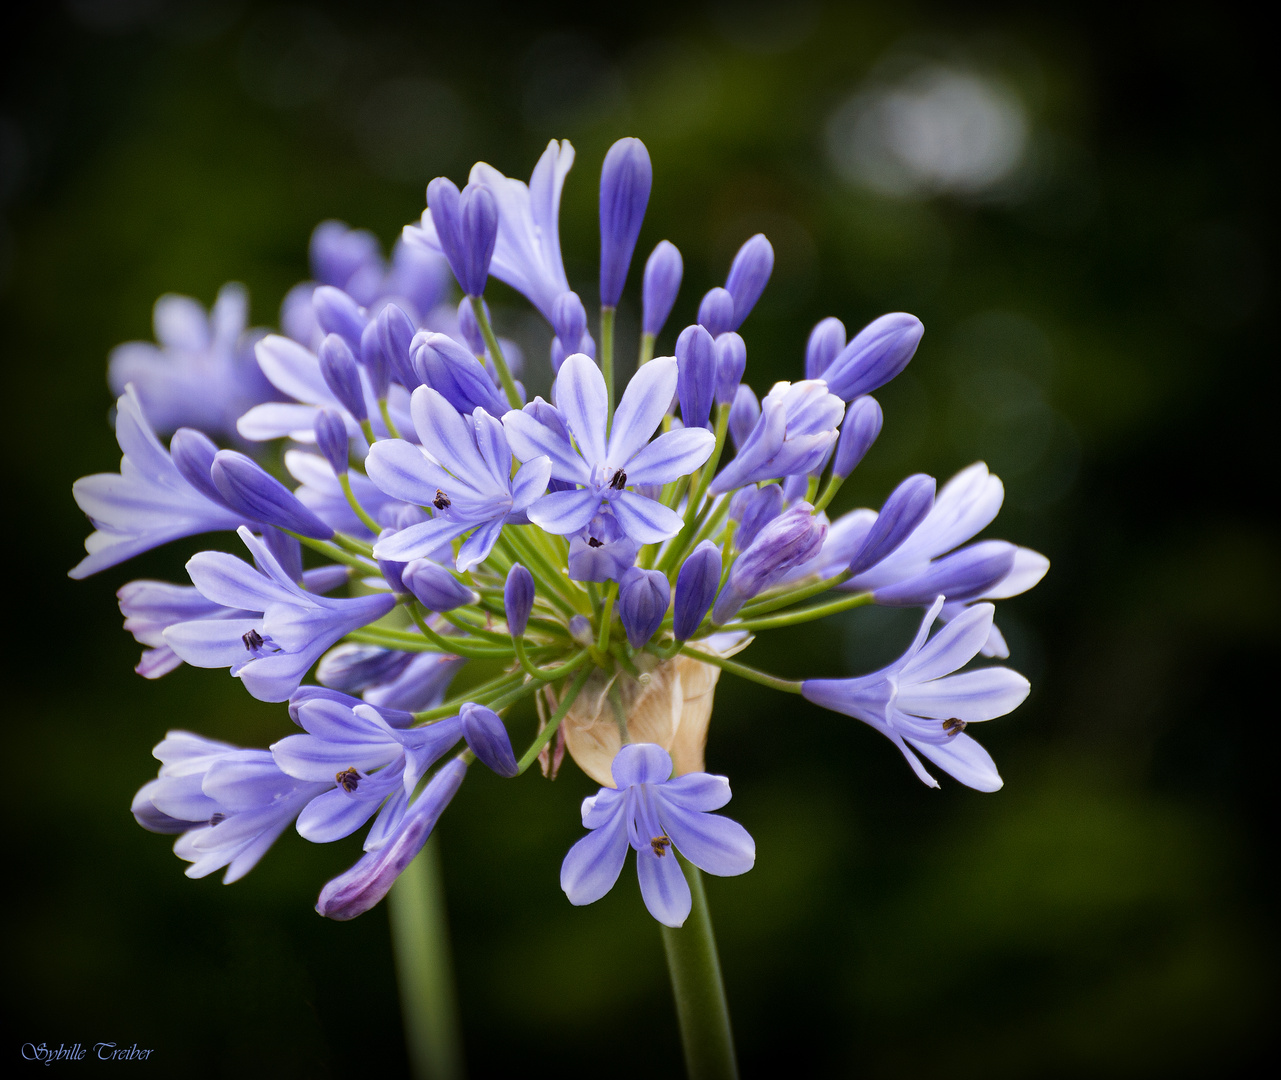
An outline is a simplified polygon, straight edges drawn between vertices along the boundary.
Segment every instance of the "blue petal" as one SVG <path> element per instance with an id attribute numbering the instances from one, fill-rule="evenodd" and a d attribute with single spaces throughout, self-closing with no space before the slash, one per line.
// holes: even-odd
<path id="1" fill-rule="evenodd" d="M 588 525 L 600 505 L 600 495 L 592 489 L 583 488 L 574 490 L 548 493 L 530 505 L 527 512 L 531 521 L 547 531 L 559 535 L 565 535 L 579 531 Z"/>
<path id="2" fill-rule="evenodd" d="M 962 783 L 976 790 L 990 792 L 998 790 L 1003 786 L 1003 782 L 990 755 L 974 740 L 966 734 L 962 733 L 954 736 L 945 743 L 937 744 L 914 740 L 910 740 L 917 750 Z"/>
<path id="3" fill-rule="evenodd" d="M 633 492 L 624 490 L 611 504 L 620 525 L 626 534 L 634 540 L 642 544 L 660 542 L 678 534 L 683 524 L 683 520 L 680 515 L 662 504 Z"/>
<path id="4" fill-rule="evenodd" d="M 367 475 L 381 491 L 395 498 L 423 506 L 429 506 L 436 497 L 437 490 L 450 490 L 454 488 L 453 479 L 446 471 L 426 457 L 420 448 L 403 439 L 379 440 L 371 448 L 365 463 Z"/>
<path id="5" fill-rule="evenodd" d="M 673 778 L 661 787 L 662 798 L 666 802 L 690 811 L 712 811 L 725 806 L 731 799 L 730 785 L 726 777 L 702 772 L 696 772 Z"/>
<path id="6" fill-rule="evenodd" d="M 666 798 L 668 784 L 655 790 L 655 798 L 659 805 L 659 817 L 663 827 L 680 853 L 701 869 L 716 876 L 733 876 L 747 872 L 755 864 L 755 843 L 742 825 L 719 815 L 685 809 Z"/>
<path id="7" fill-rule="evenodd" d="M 513 410 L 504 416 L 503 422 L 509 443 L 518 459 L 527 462 L 539 456 L 547 456 L 551 462 L 551 475 L 560 480 L 585 484 L 590 481 L 590 468 L 570 442 L 558 432 L 540 422 L 527 412 Z"/>
<path id="8" fill-rule="evenodd" d="M 624 467 L 646 445 L 666 414 L 676 389 L 678 374 L 677 360 L 673 357 L 663 357 L 652 360 L 640 368 L 631 379 L 616 410 L 610 435 L 606 459 L 615 468 Z"/>
<path id="9" fill-rule="evenodd" d="M 608 411 L 606 387 L 602 373 L 593 361 L 583 354 L 579 353 L 566 358 L 555 383 L 555 405 L 564 414 L 582 454 L 589 464 L 603 463 L 606 459 L 605 430 Z"/>
<path id="10" fill-rule="evenodd" d="M 382 560 L 405 562 L 418 558 L 426 558 L 439 546 L 452 540 L 472 527 L 474 523 L 465 521 L 460 522 L 443 518 L 434 518 L 393 534 L 375 544 L 375 557 Z"/>
<path id="11" fill-rule="evenodd" d="M 581 906 L 592 903 L 604 896 L 614 885 L 621 871 L 628 848 L 626 829 L 625 802 L 620 800 L 610 819 L 577 842 L 570 850 L 563 861 L 560 876 L 560 884 L 572 905 Z"/>
<path id="12" fill-rule="evenodd" d="M 620 789 L 639 784 L 658 784 L 668 780 L 672 771 L 672 763 L 669 753 L 660 746 L 650 743 L 631 743 L 623 746 L 615 756 L 611 766 L 611 771 L 616 787 Z"/>
<path id="13" fill-rule="evenodd" d="M 688 883 L 676 857 L 671 852 L 659 857 L 649 847 L 637 852 L 637 868 L 642 896 L 646 906 L 654 918 L 665 925 L 675 928 L 682 926 L 689 914 L 692 906 L 692 899 Z"/>
<path id="14" fill-rule="evenodd" d="M 703 429 L 683 428 L 664 433 L 644 447 L 625 463 L 628 484 L 665 484 L 692 472 L 707 461 L 715 445 L 715 435 Z"/>

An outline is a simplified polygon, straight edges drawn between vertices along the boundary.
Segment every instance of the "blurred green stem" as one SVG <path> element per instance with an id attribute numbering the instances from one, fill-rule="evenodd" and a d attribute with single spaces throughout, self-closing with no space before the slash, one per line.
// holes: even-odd
<path id="1" fill-rule="evenodd" d="M 412 1072 L 416 1080 L 461 1080 L 464 1074 L 462 1052 L 437 838 L 434 834 L 393 885 L 388 903 L 403 1019 Z"/>
<path id="2" fill-rule="evenodd" d="M 700 870 L 677 854 L 688 881 L 692 897 L 692 911 L 681 928 L 660 927 L 671 979 L 689 1080 L 730 1080 L 738 1075 L 727 1004 L 716 946 Z"/>

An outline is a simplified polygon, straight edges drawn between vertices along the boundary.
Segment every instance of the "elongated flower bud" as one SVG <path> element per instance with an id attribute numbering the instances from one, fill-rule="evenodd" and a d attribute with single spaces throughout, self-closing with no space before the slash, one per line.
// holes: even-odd
<path id="1" fill-rule="evenodd" d="M 807 343 L 805 365 L 805 378 L 810 379 L 823 378 L 828 368 L 845 346 L 846 342 L 846 331 L 843 323 L 835 317 L 829 317 L 820 321 L 812 330 Z"/>
<path id="2" fill-rule="evenodd" d="M 862 544 L 852 557 L 849 566 L 850 575 L 857 575 L 876 565 L 898 548 L 918 526 L 933 506 L 936 484 L 934 479 L 924 474 L 913 474 L 900 483 L 887 499 Z"/>
<path id="3" fill-rule="evenodd" d="M 664 240 L 657 245 L 646 263 L 642 288 L 642 332 L 655 337 L 660 333 L 669 316 L 678 294 L 683 276 L 683 261 L 679 250 L 668 241 Z"/>
<path id="4" fill-rule="evenodd" d="M 580 298 L 574 291 L 566 291 L 557 297 L 552 306 L 552 325 L 556 335 L 570 353 L 580 351 L 578 347 L 586 331 L 586 310 Z"/>
<path id="5" fill-rule="evenodd" d="M 718 405 L 732 405 L 744 375 L 747 357 L 746 345 L 741 336 L 733 332 L 725 332 L 715 339 L 716 376 L 716 401 Z"/>
<path id="6" fill-rule="evenodd" d="M 348 470 L 349 439 L 345 423 L 341 415 L 334 409 L 323 409 L 318 414 L 315 422 L 314 429 L 317 445 L 337 475 L 344 475 Z"/>
<path id="7" fill-rule="evenodd" d="M 891 606 L 928 606 L 937 596 L 944 596 L 949 602 L 965 601 L 982 595 L 1005 579 L 1013 568 L 1017 550 L 1014 545 L 1004 541 L 983 541 L 964 548 L 936 561 L 924 573 L 873 592 L 875 603 Z"/>
<path id="8" fill-rule="evenodd" d="M 514 563 L 509 570 L 504 587 L 504 601 L 505 617 L 512 637 L 520 637 L 524 635 L 532 609 L 536 592 L 534 580 L 529 570 L 519 563 Z"/>
<path id="9" fill-rule="evenodd" d="M 742 553 L 732 567 L 728 580 L 717 599 L 713 614 L 713 623 L 721 624 L 727 623 L 745 602 L 773 584 L 791 570 L 815 557 L 822 547 L 828 525 L 812 516 L 813 506 L 802 501 L 765 525 L 749 547 Z"/>
<path id="10" fill-rule="evenodd" d="M 721 551 L 712 540 L 705 540 L 697 546 L 684 562 L 678 575 L 675 589 L 673 634 L 678 641 L 687 640 L 699 627 L 719 589 L 722 570 Z"/>
<path id="11" fill-rule="evenodd" d="M 717 372 L 713 338 L 703 326 L 694 325 L 684 328 L 676 343 L 676 354 L 678 362 L 678 394 L 681 405 L 681 418 L 685 428 L 703 428 L 707 426 L 715 393 Z"/>
<path id="12" fill-rule="evenodd" d="M 370 909 L 383 899 L 397 878 L 422 849 L 439 818 L 459 788 L 466 773 L 467 765 L 455 757 L 438 771 L 383 845 L 365 855 L 346 872 L 333 879 L 322 889 L 316 908 L 321 915 L 340 921 L 350 920 Z"/>
<path id="13" fill-rule="evenodd" d="M 319 352 L 320 370 L 326 384 L 342 406 L 359 422 L 364 422 L 368 416 L 361 378 L 353 353 L 343 338 L 331 333 L 322 342 Z"/>
<path id="14" fill-rule="evenodd" d="M 391 367 L 383 350 L 376 319 L 368 324 L 362 334 L 359 358 L 369 380 L 376 400 L 384 400 L 387 396 L 392 374 Z"/>
<path id="15" fill-rule="evenodd" d="M 493 710 L 481 705 L 466 703 L 460 711 L 463 733 L 469 747 L 479 760 L 500 776 L 513 777 L 518 774 L 518 767 L 507 731 L 500 718 Z"/>
<path id="16" fill-rule="evenodd" d="M 710 290 L 702 299 L 698 312 L 698 324 L 706 328 L 713 338 L 734 328 L 734 303 L 732 295 L 725 289 L 717 287 Z"/>
<path id="17" fill-rule="evenodd" d="M 231 507 L 214 483 L 211 474 L 211 469 L 219 447 L 202 432 L 191 428 L 179 428 L 172 437 L 170 447 L 171 459 L 185 480 L 204 495 L 219 505 Z"/>
<path id="18" fill-rule="evenodd" d="M 419 380 L 444 396 L 459 412 L 469 414 L 480 406 L 499 418 L 510 408 L 479 360 L 465 347 L 447 335 L 429 332 L 418 332 L 411 347 L 413 368 Z"/>
<path id="19" fill-rule="evenodd" d="M 846 410 L 833 462 L 833 475 L 845 479 L 861 461 L 879 435 L 883 422 L 883 414 L 878 402 L 869 396 L 864 396 L 854 400 Z"/>
<path id="20" fill-rule="evenodd" d="M 465 296 L 460 302 L 457 309 L 457 319 L 460 334 L 473 354 L 479 357 L 485 357 L 487 349 L 482 330 L 476 316 L 470 296 Z M 486 314 L 488 318 L 488 310 L 486 304 Z"/>
<path id="21" fill-rule="evenodd" d="M 639 139 L 626 138 L 616 141 L 606 155 L 602 168 L 600 188 L 600 223 L 601 245 L 600 274 L 600 296 L 602 307 L 616 307 L 621 296 L 648 202 L 652 183 L 652 167 L 647 149 Z"/>
<path id="22" fill-rule="evenodd" d="M 387 361 L 392 377 L 403 386 L 411 390 L 420 384 L 410 360 L 410 347 L 415 331 L 413 323 L 403 310 L 394 304 L 388 304 L 379 313 L 375 321 L 381 349 Z"/>
<path id="23" fill-rule="evenodd" d="M 451 610 L 456 607 L 475 602 L 477 594 L 439 565 L 426 559 L 418 559 L 408 562 L 400 575 L 405 587 L 429 610 L 438 612 Z"/>
<path id="24" fill-rule="evenodd" d="M 216 453 L 211 469 L 213 482 L 227 504 L 252 520 L 272 525 L 315 539 L 329 540 L 334 530 L 299 501 L 296 496 L 249 458 L 235 451 L 223 450 Z"/>
<path id="25" fill-rule="evenodd" d="M 734 541 L 740 551 L 747 550 L 764 526 L 779 516 L 783 509 L 784 497 L 783 488 L 777 484 L 769 484 L 759 489 L 748 488 L 739 493 L 744 495 L 739 527 L 735 534 Z"/>
<path id="26" fill-rule="evenodd" d="M 649 642 L 661 624 L 666 613 L 670 598 L 670 587 L 666 575 L 659 571 L 632 567 L 619 579 L 619 614 L 631 646 L 635 649 L 639 649 Z"/>
<path id="27" fill-rule="evenodd" d="M 737 330 L 758 301 L 771 275 L 774 263 L 774 250 L 765 235 L 758 233 L 745 242 L 735 256 L 726 283 L 726 288 L 733 300 L 733 324 L 726 329 Z"/>
<path id="28" fill-rule="evenodd" d="M 755 428 L 761 414 L 761 406 L 754 392 L 745 384 L 740 384 L 731 405 L 729 420 L 729 431 L 736 448 L 740 451 Z"/>
<path id="29" fill-rule="evenodd" d="M 326 285 L 322 285 L 314 290 L 312 301 L 317 321 L 325 334 L 338 334 L 353 351 L 359 350 L 363 332 L 368 321 L 354 300 L 341 289 Z"/>
<path id="30" fill-rule="evenodd" d="M 822 376 L 830 392 L 848 401 L 873 391 L 891 380 L 904 369 L 914 354 L 924 332 L 923 324 L 915 316 L 905 313 L 892 313 L 880 317 L 861 330 L 843 349 Z"/>
<path id="31" fill-rule="evenodd" d="M 429 184 L 427 194 L 429 209 L 441 247 L 455 276 L 467 296 L 479 296 L 483 294 L 496 241 L 498 228 L 497 208 L 492 195 L 483 185 L 469 184 L 461 194 L 448 178 L 438 177 Z"/>

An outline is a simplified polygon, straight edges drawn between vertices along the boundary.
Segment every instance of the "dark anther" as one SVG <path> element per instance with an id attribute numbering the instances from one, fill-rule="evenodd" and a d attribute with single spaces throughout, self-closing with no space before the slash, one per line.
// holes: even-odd
<path id="1" fill-rule="evenodd" d="M 658 837 L 651 838 L 651 846 L 655 855 L 662 858 L 666 853 L 666 849 L 671 846 L 671 841 L 666 835 Z"/>
<path id="2" fill-rule="evenodd" d="M 967 726 L 967 722 L 959 718 L 954 717 L 943 721 L 942 724 L 943 729 L 949 736 L 953 736 L 964 731 Z"/>
<path id="3" fill-rule="evenodd" d="M 588 541 L 588 546 L 592 548 L 598 548 L 604 545 L 601 541 L 594 537 L 589 536 Z"/>
<path id="4" fill-rule="evenodd" d="M 444 510 L 450 507 L 451 501 L 447 494 L 442 490 L 438 488 L 436 492 L 436 496 L 432 504 L 437 510 Z"/>
<path id="5" fill-rule="evenodd" d="M 209 820 L 209 826 L 212 827 L 217 825 L 227 818 L 223 812 L 215 812 Z"/>
<path id="6" fill-rule="evenodd" d="M 614 474 L 609 486 L 615 490 L 622 490 L 626 484 L 627 478 L 625 471 L 621 469 Z"/>
<path id="7" fill-rule="evenodd" d="M 355 792 L 360 782 L 360 775 L 356 768 L 353 766 L 336 774 L 336 782 L 349 794 Z"/>
<path id="8" fill-rule="evenodd" d="M 262 648 L 264 640 L 260 634 L 255 630 L 251 629 L 242 636 L 242 640 L 248 652 L 252 653 Z"/>

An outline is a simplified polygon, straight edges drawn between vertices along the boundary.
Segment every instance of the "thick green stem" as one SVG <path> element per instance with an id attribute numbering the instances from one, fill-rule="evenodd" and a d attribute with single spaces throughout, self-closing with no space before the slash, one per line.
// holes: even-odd
<path id="1" fill-rule="evenodd" d="M 283 530 L 297 539 L 304 545 L 324 555 L 334 561 L 343 564 L 367 574 L 377 572 L 376 564 L 367 559 L 361 558 L 331 543 L 310 538 L 288 530 Z"/>
<path id="2" fill-rule="evenodd" d="M 361 522 L 377 536 L 381 532 L 382 526 L 368 514 L 358 501 L 352 489 L 348 474 L 344 471 L 338 478 L 346 500 Z"/>
<path id="3" fill-rule="evenodd" d="M 391 416 L 386 397 L 379 399 L 378 405 L 381 417 L 391 437 L 397 439 L 401 438 L 400 434 Z"/>
<path id="4" fill-rule="evenodd" d="M 692 911 L 681 928 L 660 927 L 670 974 L 689 1080 L 733 1080 L 738 1074 L 727 1003 L 713 930 L 700 870 L 678 855 L 689 885 L 692 899 Z"/>
<path id="5" fill-rule="evenodd" d="M 733 628 L 754 631 L 778 628 L 799 624 L 872 603 L 872 593 L 858 593 L 845 596 L 840 599 L 757 619 L 749 619 L 731 624 Z"/>
<path id="6" fill-rule="evenodd" d="M 482 297 L 470 297 L 471 304 L 491 358 L 493 361 L 509 404 L 512 409 L 521 409 L 521 403 L 514 380 L 506 364 L 500 347 L 485 309 Z"/>
<path id="7" fill-rule="evenodd" d="M 686 645 L 681 648 L 681 654 L 718 667 L 747 680 L 781 691 L 797 694 L 801 693 L 801 681 L 781 679 L 732 660 L 711 654 Z"/>
<path id="8" fill-rule="evenodd" d="M 654 356 L 655 342 L 655 334 L 643 333 L 641 337 L 638 361 L 638 368 L 648 362 Z"/>
<path id="9" fill-rule="evenodd" d="M 415 1080 L 462 1080 L 464 1069 L 443 888 L 441 881 L 437 836 L 432 835 L 421 852 L 400 875 L 389 894 L 389 912 L 406 1041 Z"/>
<path id="10" fill-rule="evenodd" d="M 606 424 L 611 423 L 615 399 L 614 351 L 614 335 L 616 308 L 602 305 L 600 321 L 601 343 L 600 357 L 607 393 L 607 405 Z"/>

